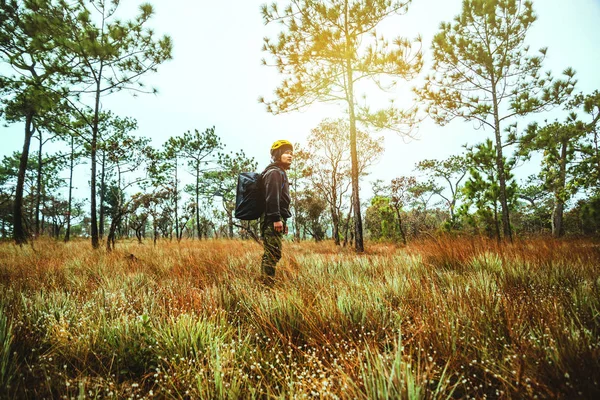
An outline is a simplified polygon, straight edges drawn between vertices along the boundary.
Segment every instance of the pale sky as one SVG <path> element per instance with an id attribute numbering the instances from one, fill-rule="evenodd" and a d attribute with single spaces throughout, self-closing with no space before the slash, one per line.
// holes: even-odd
<path id="1" fill-rule="evenodd" d="M 276 25 L 264 26 L 259 6 L 265 1 L 245 0 L 216 1 L 198 0 L 153 0 L 155 14 L 150 23 L 157 33 L 171 35 L 174 44 L 173 59 L 160 66 L 157 73 L 147 75 L 144 82 L 158 88 L 160 94 L 135 97 L 122 93 L 105 97 L 102 102 L 103 109 L 110 110 L 119 115 L 137 118 L 139 128 L 137 134 L 152 138 L 154 147 L 159 147 L 170 137 L 195 129 L 202 130 L 214 126 L 229 151 L 244 149 L 247 155 L 255 157 L 261 170 L 269 162 L 269 147 L 274 140 L 283 139 L 303 143 L 310 132 L 325 117 L 343 117 L 343 106 L 315 104 L 303 112 L 273 116 L 256 100 L 262 95 L 269 99 L 282 78 L 275 69 L 261 65 L 261 58 L 269 56 L 261 51 L 264 36 L 274 38 L 280 28 Z M 532 49 L 549 48 L 544 70 L 550 69 L 557 75 L 568 66 L 575 68 L 577 81 L 576 91 L 587 93 L 600 88 L 600 0 L 534 0 L 534 9 L 539 17 L 526 38 Z M 379 178 L 388 181 L 396 176 L 413 174 L 415 162 L 430 158 L 444 158 L 461 152 L 463 143 L 475 144 L 493 136 L 491 131 L 476 131 L 474 126 L 457 120 L 445 127 L 438 127 L 428 119 L 418 129 L 418 139 L 408 142 L 393 132 L 383 132 L 386 151 L 363 185 L 363 189 L 369 188 L 368 182 Z M 414 0 L 406 15 L 391 18 L 386 22 L 385 31 L 390 38 L 400 35 L 411 38 L 422 34 L 425 54 L 429 60 L 431 40 L 442 21 L 450 21 L 460 12 L 462 0 Z M 21 149 L 23 140 L 23 124 L 2 128 L 0 157 Z M 368 94 L 381 100 L 393 97 L 406 103 L 413 96 L 410 90 L 404 89 L 392 94 Z M 140 1 L 122 0 L 120 8 L 124 18 L 133 18 Z M 561 115 L 556 113 L 534 116 L 534 120 L 553 119 Z M 89 165 L 81 165 L 79 174 L 89 179 Z M 428 73 L 431 64 L 427 61 L 422 74 Z M 33 140 L 31 152 L 38 147 Z M 519 176 L 530 173 L 516 171 Z"/>

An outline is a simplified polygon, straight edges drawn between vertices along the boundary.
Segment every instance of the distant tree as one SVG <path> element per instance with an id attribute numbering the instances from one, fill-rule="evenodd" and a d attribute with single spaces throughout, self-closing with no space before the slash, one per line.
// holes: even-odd
<path id="1" fill-rule="evenodd" d="M 437 123 L 443 125 L 458 117 L 493 129 L 495 141 L 495 166 L 499 188 L 498 196 L 502 211 L 503 236 L 512 240 L 509 212 L 507 180 L 505 173 L 502 131 L 502 125 L 512 118 L 546 110 L 550 107 L 561 103 L 572 92 L 574 84 L 574 71 L 568 68 L 564 72 L 566 80 L 554 80 L 550 72 L 542 73 L 541 69 L 547 48 L 542 48 L 538 56 L 529 56 L 529 47 L 525 45 L 526 35 L 536 18 L 531 1 L 511 0 L 464 0 L 461 14 L 454 19 L 454 23 L 442 23 L 432 42 L 434 63 L 432 75 L 428 76 L 424 87 L 416 91 L 422 101 L 426 102 L 427 110 Z"/>
<path id="2" fill-rule="evenodd" d="M 52 189 L 48 183 L 55 181 L 54 187 L 63 186 L 63 183 L 59 177 L 60 172 L 66 167 L 66 162 L 68 154 L 61 152 L 57 152 L 51 155 L 43 153 L 43 148 L 46 143 L 57 140 L 57 136 L 53 134 L 44 135 L 45 129 L 38 127 L 34 136 L 38 141 L 39 145 L 36 157 L 37 161 L 35 168 L 36 174 L 35 207 L 32 211 L 34 222 L 33 231 L 36 237 L 41 234 L 41 206 L 46 200 L 45 196 L 48 189 Z"/>
<path id="3" fill-rule="evenodd" d="M 0 232 L 3 239 L 5 239 L 12 235 L 14 218 L 13 220 L 15 191 L 20 159 L 20 153 L 15 153 L 12 155 L 3 157 L 0 163 L 0 218 L 1 228 Z"/>
<path id="4" fill-rule="evenodd" d="M 142 244 L 142 239 L 145 235 L 145 229 L 148 223 L 149 215 L 147 211 L 142 209 L 140 210 L 141 206 L 135 213 L 133 213 L 130 219 L 130 225 L 134 231 L 139 244 Z"/>
<path id="5" fill-rule="evenodd" d="M 390 203 L 396 215 L 397 226 L 401 236 L 404 245 L 407 244 L 406 234 L 403 225 L 402 214 L 403 208 L 407 206 L 410 200 L 411 194 L 411 189 L 415 187 L 417 184 L 416 178 L 412 177 L 402 176 L 397 178 L 392 179 L 391 183 L 388 189 L 390 196 Z"/>
<path id="6" fill-rule="evenodd" d="M 234 222 L 234 214 L 236 203 L 236 192 L 238 176 L 241 172 L 254 171 L 257 167 L 257 163 L 253 157 L 248 157 L 242 149 L 238 152 L 227 154 L 221 152 L 218 156 L 218 169 L 215 171 L 210 171 L 204 174 L 204 178 L 209 185 L 208 192 L 221 199 L 222 206 L 227 218 L 228 236 L 233 239 L 234 233 L 234 227 L 240 228 L 256 240 L 258 240 L 258 234 L 247 221 L 241 224 Z"/>
<path id="7" fill-rule="evenodd" d="M 171 197 L 176 238 L 179 242 L 182 237 L 184 222 L 180 219 L 179 200 L 181 199 L 179 182 L 180 183 L 179 175 L 180 157 L 177 150 L 175 142 L 169 140 L 164 143 L 162 151 L 157 153 L 152 161 L 151 168 L 154 171 L 152 180 L 154 186 L 159 186 L 170 191 Z"/>
<path id="8" fill-rule="evenodd" d="M 309 152 L 305 148 L 301 147 L 299 143 L 294 143 L 294 155 L 293 162 L 287 174 L 290 184 L 290 190 L 291 200 L 290 207 L 292 212 L 291 225 L 295 241 L 300 242 L 300 231 L 297 219 L 298 211 L 297 213 L 298 195 L 306 186 L 308 181 L 307 178 L 310 172 L 308 169 L 307 164 L 311 156 Z"/>
<path id="9" fill-rule="evenodd" d="M 127 205 L 127 213 L 133 216 L 132 221 L 138 243 L 142 242 L 142 233 L 150 216 L 152 220 L 153 236 L 153 242 L 155 246 L 161 233 L 164 238 L 168 237 L 172 229 L 170 216 L 166 215 L 171 211 L 169 205 L 171 198 L 171 192 L 167 189 L 160 187 L 153 189 L 150 193 L 138 193 L 132 196 L 131 200 Z"/>
<path id="10" fill-rule="evenodd" d="M 38 118 L 57 106 L 69 91 L 68 87 L 74 78 L 73 68 L 77 67 L 78 61 L 61 45 L 73 30 L 74 20 L 71 15 L 78 6 L 69 4 L 64 1 L 38 1 L 0 0 L 0 65 L 8 66 L 15 73 L 0 76 L 0 91 L 2 102 L 1 116 L 9 122 L 25 122 L 25 133 L 15 191 L 13 218 L 13 237 L 17 244 L 26 243 L 29 235 L 23 220 L 23 198 L 25 179 L 31 139 L 38 125 Z"/>
<path id="11" fill-rule="evenodd" d="M 434 207 L 440 204 L 438 203 L 431 203 L 435 196 L 439 196 L 442 191 L 442 187 L 435 183 L 433 179 L 429 178 L 429 180 L 417 182 L 408 189 L 413 218 L 412 229 L 412 235 L 416 237 L 422 232 L 429 231 L 435 228 L 436 224 L 431 218 L 430 211 L 434 211 L 429 207 Z"/>
<path id="12" fill-rule="evenodd" d="M 102 205 L 106 210 L 111 219 L 111 223 L 107 237 L 107 251 L 114 249 L 116 231 L 125 216 L 134 213 L 139 205 L 139 195 L 128 198 L 126 191 L 131 188 L 135 188 L 138 184 L 147 179 L 146 176 L 137 174 L 141 170 L 143 170 L 147 160 L 149 138 L 139 138 L 125 134 L 117 138 L 114 138 L 109 142 L 104 143 L 103 147 L 107 155 L 107 161 L 115 166 L 115 179 L 111 184 L 107 194 L 106 202 Z"/>
<path id="13" fill-rule="evenodd" d="M 596 190 L 600 187 L 600 91 L 597 90 L 592 93 L 587 95 L 580 94 L 575 97 L 572 102 L 568 105 L 568 109 L 576 111 L 579 110 L 583 111 L 584 116 L 579 116 L 575 127 L 579 133 L 583 135 L 578 151 L 579 155 L 579 162 L 576 167 L 575 174 L 580 185 L 586 188 Z"/>
<path id="14" fill-rule="evenodd" d="M 430 159 L 421 161 L 417 164 L 416 169 L 424 173 L 433 178 L 438 178 L 444 181 L 449 192 L 448 194 L 440 190 L 436 192 L 447 204 L 450 215 L 450 226 L 454 228 L 456 223 L 455 210 L 457 201 L 460 197 L 461 191 L 461 183 L 469 171 L 464 156 L 451 156 L 443 161 Z"/>
<path id="15" fill-rule="evenodd" d="M 44 229 L 43 208 L 45 203 L 50 202 L 51 208 L 55 211 L 58 209 L 63 210 L 62 200 L 57 192 L 64 187 L 64 179 L 60 176 L 66 165 L 66 155 L 60 152 L 52 154 L 42 154 L 41 157 L 38 151 L 31 156 L 33 156 L 28 164 L 31 168 L 35 175 L 35 188 L 33 202 L 31 209 L 31 219 L 36 235 L 40 235 Z M 51 235 L 58 237 L 51 232 Z"/>
<path id="16" fill-rule="evenodd" d="M 572 233 L 586 235 L 586 236 L 597 235 L 600 233 L 600 193 L 596 192 L 589 197 L 584 199 L 579 199 L 573 208 L 566 212 L 565 220 L 566 224 Z"/>
<path id="17" fill-rule="evenodd" d="M 49 236 L 57 239 L 60 237 L 62 229 L 64 228 L 67 218 L 68 202 L 60 198 L 53 196 L 44 199 L 44 202 L 42 211 L 44 219 L 48 220 L 49 227 L 48 232 Z"/>
<path id="18" fill-rule="evenodd" d="M 553 207 L 551 220 L 552 232 L 553 237 L 560 237 L 564 235 L 563 216 L 566 202 L 579 190 L 574 172 L 577 155 L 576 151 L 581 145 L 580 140 L 585 133 L 575 114 L 571 114 L 564 123 L 555 122 L 542 127 L 531 123 L 521 138 L 520 143 L 521 151 L 526 153 L 530 151 L 541 151 L 543 155 L 540 176 L 543 182 L 544 188 L 553 194 Z"/>
<path id="19" fill-rule="evenodd" d="M 548 192 L 542 179 L 537 175 L 530 175 L 522 184 L 518 186 L 517 196 L 524 204 L 521 208 L 522 215 L 521 218 L 522 230 L 527 233 L 532 233 L 539 234 L 551 229 L 551 224 L 553 204 L 553 194 Z"/>
<path id="20" fill-rule="evenodd" d="M 98 233 L 100 241 L 104 238 L 105 220 L 105 215 L 103 205 L 105 201 L 107 188 L 107 182 L 115 176 L 119 161 L 118 156 L 123 154 L 119 144 L 126 146 L 133 146 L 131 150 L 140 151 L 145 151 L 145 146 L 136 144 L 136 139 L 131 135 L 137 128 L 137 122 L 134 118 L 128 117 L 120 117 L 109 111 L 99 113 L 99 119 L 97 141 L 96 147 L 99 158 L 98 163 L 100 167 L 100 180 L 97 185 L 97 189 L 100 207 L 98 209 Z M 86 142 L 86 148 L 91 152 L 91 143 L 88 139 Z"/>
<path id="21" fill-rule="evenodd" d="M 495 237 L 500 240 L 501 236 L 499 212 L 500 194 L 500 185 L 497 171 L 496 156 L 497 152 L 494 143 L 488 138 L 485 142 L 472 147 L 466 147 L 466 158 L 469 169 L 469 176 L 463 188 L 464 200 L 460 213 L 471 225 L 477 229 L 483 225 L 487 235 L 491 237 Z M 503 174 L 507 182 L 507 200 L 511 205 L 516 201 L 517 185 L 511 172 L 517 159 L 506 160 L 502 159 Z M 471 215 L 470 210 L 474 206 L 476 211 L 475 216 Z"/>
<path id="22" fill-rule="evenodd" d="M 397 229 L 395 212 L 391 204 L 391 198 L 379 195 L 375 195 L 371 200 L 370 204 L 365 213 L 365 226 L 372 239 L 397 240 L 400 234 Z"/>
<path id="23" fill-rule="evenodd" d="M 323 198 L 313 191 L 309 189 L 303 191 L 298 194 L 297 215 L 298 227 L 310 235 L 317 242 L 324 240 L 326 231 L 325 230 L 326 223 L 325 212 L 327 208 L 327 204 Z"/>
<path id="24" fill-rule="evenodd" d="M 359 190 L 359 156 L 357 150 L 357 123 L 382 129 L 392 129 L 404 133 L 414 124 L 414 112 L 402 112 L 392 103 L 388 108 L 372 112 L 367 105 L 360 106 L 355 91 L 359 82 L 374 81 L 378 87 L 385 90 L 395 86 L 397 79 L 412 79 L 419 71 L 422 64 L 420 48 L 413 50 L 413 43 L 403 38 L 397 38 L 390 42 L 376 32 L 377 26 L 389 16 L 406 12 L 410 1 L 370 0 L 333 0 L 326 2 L 311 0 L 291 1 L 280 11 L 276 3 L 262 7 L 263 18 L 266 24 L 277 22 L 285 26 L 275 43 L 266 37 L 263 49 L 273 57 L 274 65 L 286 77 L 280 87 L 275 90 L 275 101 L 266 102 L 268 112 L 276 114 L 298 110 L 317 102 L 331 102 L 343 104 L 349 118 L 349 139 L 352 170 L 352 206 L 354 213 L 355 247 L 358 252 L 364 251 Z"/>
<path id="25" fill-rule="evenodd" d="M 350 148 L 350 139 L 347 133 L 349 129 L 348 123 L 342 120 L 333 120 L 325 119 L 317 127 L 312 130 L 308 138 L 307 152 L 309 156 L 307 164 L 307 176 L 312 185 L 322 196 L 328 204 L 332 225 L 332 235 L 336 245 L 340 245 L 340 230 L 342 221 L 342 208 L 346 193 L 350 190 L 352 170 Z M 357 148 L 361 156 L 358 162 L 358 171 L 359 177 L 365 177 L 367 169 L 377 160 L 383 151 L 382 138 L 373 139 L 365 132 L 358 130 L 356 134 Z"/>
<path id="26" fill-rule="evenodd" d="M 195 216 L 196 228 L 198 239 L 201 239 L 204 230 L 201 225 L 202 220 L 200 217 L 200 199 L 202 192 L 202 180 L 203 174 L 216 166 L 217 153 L 222 147 L 220 138 L 216 135 L 214 126 L 202 132 L 195 129 L 194 132 L 188 131 L 182 136 L 172 137 L 168 142 L 171 150 L 186 160 L 189 168 L 188 172 L 194 177 L 194 183 L 188 186 L 195 199 Z"/>
<path id="27" fill-rule="evenodd" d="M 170 37 L 166 36 L 156 40 L 153 29 L 145 28 L 153 13 L 153 7 L 147 3 L 140 5 L 139 14 L 135 19 L 124 22 L 115 15 L 120 1 L 90 0 L 81 0 L 82 10 L 77 17 L 77 23 L 69 40 L 62 43 L 74 57 L 81 61 L 78 71 L 81 82 L 80 99 L 89 95 L 93 98 L 92 115 L 88 122 L 90 137 L 91 177 L 90 181 L 91 223 L 91 243 L 94 248 L 99 248 L 99 238 L 97 208 L 97 157 L 100 121 L 101 98 L 109 94 L 125 90 L 136 93 L 151 92 L 156 93 L 155 89 L 147 90 L 141 79 L 150 72 L 155 72 L 158 66 L 171 58 L 172 45 Z M 74 108 L 82 109 L 81 115 L 86 116 L 88 107 L 72 102 Z"/>
<path id="28" fill-rule="evenodd" d="M 74 187 L 73 184 L 73 178 L 74 168 L 80 161 L 83 155 L 83 151 L 79 148 L 76 147 L 75 135 L 70 135 L 69 140 L 70 144 L 69 161 L 69 166 L 68 191 L 66 227 L 64 239 L 65 243 L 69 241 L 71 236 L 71 226 L 73 214 L 73 196 L 72 196 Z"/>

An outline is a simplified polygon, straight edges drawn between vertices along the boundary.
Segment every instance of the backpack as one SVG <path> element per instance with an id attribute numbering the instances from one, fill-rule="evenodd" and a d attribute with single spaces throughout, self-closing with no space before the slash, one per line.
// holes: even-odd
<path id="1" fill-rule="evenodd" d="M 263 173 L 251 172 L 243 172 L 238 175 L 238 180 L 236 192 L 236 204 L 234 216 L 238 219 L 243 220 L 255 220 L 260 218 L 265 211 L 265 204 L 264 187 L 262 183 L 262 176 L 274 168 L 267 168 Z M 281 170 L 280 173 L 284 174 Z"/>

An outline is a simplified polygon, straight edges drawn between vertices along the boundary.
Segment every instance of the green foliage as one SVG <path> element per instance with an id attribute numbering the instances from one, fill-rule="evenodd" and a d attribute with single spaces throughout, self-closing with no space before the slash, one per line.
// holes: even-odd
<path id="1" fill-rule="evenodd" d="M 398 79 L 414 79 L 422 67 L 421 49 L 414 49 L 410 40 L 400 37 L 390 41 L 376 33 L 377 26 L 389 16 L 406 12 L 410 1 L 371 0 L 367 1 L 334 0 L 326 3 L 313 0 L 291 1 L 281 11 L 276 3 L 262 6 L 263 19 L 266 24 L 277 22 L 284 26 L 275 43 L 268 37 L 264 39 L 263 50 L 270 54 L 273 64 L 284 77 L 282 84 L 275 90 L 275 100 L 267 101 L 261 97 L 260 102 L 265 103 L 268 111 L 275 114 L 300 110 L 316 102 L 330 102 L 342 104 L 348 113 L 350 130 L 349 134 L 352 171 L 352 206 L 355 222 L 355 246 L 358 252 L 364 252 L 361 210 L 359 194 L 359 157 L 357 147 L 357 122 L 378 129 L 391 129 L 404 134 L 409 133 L 415 123 L 416 109 L 405 111 L 398 109 L 392 101 L 389 107 L 372 111 L 365 98 L 361 107 L 355 93 L 355 84 L 372 80 L 379 89 L 388 90 L 395 87 Z M 420 38 L 415 41 L 420 47 Z M 268 65 L 264 59 L 263 64 Z"/>
<path id="2" fill-rule="evenodd" d="M 313 190 L 308 189 L 297 193 L 296 208 L 296 222 L 299 230 L 312 236 L 317 241 L 325 240 L 326 228 L 326 216 L 327 204 L 325 200 Z"/>
<path id="3" fill-rule="evenodd" d="M 25 121 L 25 134 L 15 193 L 13 220 L 13 236 L 17 244 L 23 244 L 27 242 L 29 235 L 24 219 L 23 202 L 24 182 L 31 138 L 35 130 L 46 125 L 45 116 L 56 110 L 71 90 L 70 85 L 78 79 L 74 70 L 80 61 L 62 46 L 66 37 L 73 33 L 74 20 L 71 15 L 77 5 L 68 4 L 63 0 L 55 2 L 46 0 L 34 1 L 1 0 L 0 8 L 0 63 L 12 69 L 13 74 L 0 77 L 0 116 L 10 122 Z"/>
<path id="4" fill-rule="evenodd" d="M 540 49 L 539 55 L 529 55 L 529 48 L 525 43 L 526 35 L 536 18 L 531 1 L 507 0 L 468 0 L 463 2 L 462 13 L 451 23 L 442 23 L 432 42 L 434 61 L 433 74 L 428 77 L 426 85 L 416 92 L 428 103 L 428 112 L 439 123 L 444 124 L 456 117 L 477 121 L 499 132 L 499 124 L 510 117 L 541 111 L 552 105 L 559 104 L 572 92 L 574 84 L 574 71 L 567 69 L 563 72 L 567 80 L 555 80 L 550 72 L 542 73 L 541 68 L 547 52 L 546 48 Z M 504 101 L 508 103 L 509 111 L 504 115 L 499 116 L 499 106 Z M 500 116 L 497 122 L 492 118 Z"/>
<path id="5" fill-rule="evenodd" d="M 522 234 L 543 234 L 551 231 L 551 223 L 553 203 L 552 194 L 545 188 L 542 180 L 537 175 L 530 175 L 525 182 L 518 187 L 517 196 L 520 201 L 515 215 L 516 219 L 514 222 L 516 230 Z"/>
<path id="6" fill-rule="evenodd" d="M 578 116 L 573 128 L 577 133 L 574 132 L 580 140 L 577 144 L 577 148 L 579 161 L 575 167 L 575 179 L 577 184 L 586 188 L 594 189 L 598 187 L 600 180 L 600 92 L 597 90 L 588 95 L 578 94 L 568 106 L 569 109 L 583 111 L 584 116 Z"/>
<path id="7" fill-rule="evenodd" d="M 406 13 L 409 2 L 378 0 L 373 2 L 337 0 L 325 4 L 319 1 L 309 0 L 300 2 L 293 2 L 281 9 L 274 2 L 271 6 L 263 5 L 262 12 L 265 23 L 280 22 L 285 29 L 278 35 L 277 44 L 265 37 L 263 50 L 269 53 L 279 72 L 287 76 L 275 93 L 276 100 L 267 103 L 267 110 L 276 114 L 300 109 L 317 101 L 332 102 L 350 102 L 353 106 L 357 100 L 346 95 L 352 92 L 353 83 L 347 82 L 347 74 L 353 75 L 354 82 L 375 77 L 383 87 L 390 89 L 395 86 L 395 79 L 413 79 L 422 66 L 421 50 L 413 51 L 413 45 L 408 39 L 400 38 L 390 41 L 379 35 L 373 35 L 377 25 L 390 15 Z M 401 112 L 393 106 L 373 112 L 367 107 L 359 108 L 359 119 L 380 128 L 393 126 L 405 121 L 412 114 Z M 392 77 L 389 82 L 385 81 L 385 77 Z"/>
<path id="8" fill-rule="evenodd" d="M 341 119 L 335 120 L 325 119 L 315 128 L 311 132 L 308 138 L 308 145 L 305 151 L 307 155 L 304 170 L 304 174 L 310 182 L 310 184 L 327 203 L 331 218 L 332 226 L 332 235 L 336 244 L 340 245 L 340 233 L 343 215 L 348 203 L 347 198 L 351 185 L 352 169 L 350 149 L 349 124 Z M 362 155 L 358 164 L 358 177 L 363 177 L 367 175 L 367 169 L 376 162 L 383 151 L 382 138 L 372 138 L 368 133 L 358 130 L 356 138 L 358 152 Z"/>
<path id="9" fill-rule="evenodd" d="M 468 166 L 464 156 L 451 156 L 444 160 L 424 160 L 417 163 L 416 170 L 426 173 L 430 177 L 440 179 L 443 181 L 450 193 L 448 194 L 440 189 L 434 192 L 445 201 L 449 210 L 451 219 L 449 222 L 451 228 L 455 227 L 456 222 L 455 215 L 455 210 L 457 202 L 461 196 L 461 183 L 468 173 Z"/>
<path id="10" fill-rule="evenodd" d="M 415 91 L 425 104 L 428 114 L 439 124 L 443 125 L 456 118 L 474 122 L 480 126 L 490 128 L 494 132 L 495 144 L 495 160 L 498 183 L 498 197 L 502 212 L 503 236 L 512 240 L 509 212 L 510 190 L 507 183 L 510 179 L 504 175 L 505 168 L 503 150 L 505 144 L 502 135 L 502 125 L 515 117 L 546 110 L 565 101 L 571 93 L 575 83 L 573 70 L 568 68 L 563 72 L 565 80 L 555 80 L 550 72 L 543 73 L 541 69 L 547 52 L 546 48 L 540 49 L 539 55 L 529 55 L 529 47 L 525 43 L 526 35 L 536 18 L 531 1 L 509 0 L 464 0 L 462 11 L 451 23 L 442 23 L 432 42 L 434 64 L 424 86 Z"/>
<path id="11" fill-rule="evenodd" d="M 600 193 L 594 193 L 588 198 L 578 200 L 574 207 L 565 214 L 565 228 L 568 233 L 573 233 L 579 235 L 584 235 L 597 236 L 600 232 Z"/>
<path id="12" fill-rule="evenodd" d="M 496 165 L 496 149 L 490 139 L 473 147 L 467 147 L 467 164 L 469 168 L 470 175 L 465 184 L 463 190 L 465 201 L 460 207 L 459 215 L 478 232 L 481 228 L 490 237 L 499 237 L 500 231 L 499 205 L 500 201 L 500 187 Z M 513 159 L 508 161 L 502 160 L 505 167 L 504 174 L 508 182 L 507 189 L 508 200 L 511 204 L 516 201 L 517 185 L 511 172 L 517 160 Z M 475 214 L 470 213 L 470 207 L 475 207 Z"/>
<path id="13" fill-rule="evenodd" d="M 365 227 L 369 233 L 372 239 L 396 240 L 400 240 L 400 233 L 397 228 L 395 213 L 390 203 L 390 197 L 376 196 L 371 201 L 370 206 L 367 208 L 365 216 Z"/>
<path id="14" fill-rule="evenodd" d="M 0 5 L 0 18 L 3 22 L 0 28 L 0 62 L 7 64 L 19 73 L 1 76 L 0 92 L 8 96 L 3 96 L 4 116 L 9 122 L 22 121 L 27 114 L 41 116 L 58 105 L 73 76 L 72 72 L 77 62 L 61 45 L 73 28 L 73 20 L 71 16 L 72 6 L 63 1 L 54 2 L 45 0 L 33 1 L 1 0 Z"/>
<path id="15" fill-rule="evenodd" d="M 207 195 L 204 187 L 203 174 L 214 168 L 214 164 L 218 156 L 217 152 L 223 147 L 220 138 L 216 135 L 214 127 L 206 129 L 203 133 L 197 130 L 184 132 L 183 136 L 178 136 L 170 138 L 166 145 L 169 152 L 176 154 L 186 160 L 189 168 L 188 172 L 194 177 L 194 182 L 190 185 L 186 185 L 186 190 L 194 196 L 195 202 L 194 206 L 195 214 L 196 231 L 198 238 L 202 238 L 202 232 L 207 230 L 201 228 L 200 203 L 200 199 L 201 195 Z"/>

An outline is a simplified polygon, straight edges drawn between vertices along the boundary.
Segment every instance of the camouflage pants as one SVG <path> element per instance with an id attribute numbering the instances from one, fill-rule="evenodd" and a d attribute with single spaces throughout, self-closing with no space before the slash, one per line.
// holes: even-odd
<path id="1" fill-rule="evenodd" d="M 263 274 L 271 277 L 275 276 L 275 267 L 282 256 L 282 242 L 283 232 L 276 232 L 273 225 L 273 222 L 264 222 L 261 224 L 261 228 L 264 250 L 261 266 Z M 285 228 L 285 222 L 284 224 L 284 230 Z"/>

